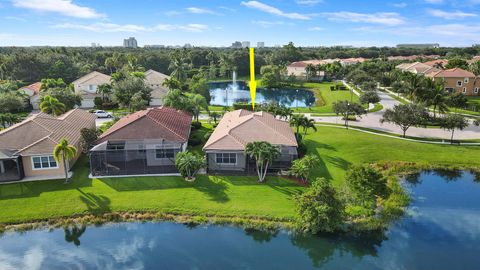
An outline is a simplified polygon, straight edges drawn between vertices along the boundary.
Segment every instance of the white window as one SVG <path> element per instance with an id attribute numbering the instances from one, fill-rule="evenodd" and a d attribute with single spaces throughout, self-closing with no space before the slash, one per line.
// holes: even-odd
<path id="1" fill-rule="evenodd" d="M 477 86 L 476 88 L 475 86 L 474 93 L 478 93 L 478 89 L 479 90 Z"/>
<path id="2" fill-rule="evenodd" d="M 48 155 L 46 156 L 35 156 L 31 157 L 32 161 L 32 166 L 33 170 L 48 169 L 58 168 L 57 162 L 56 161 L 52 155 Z"/>
<path id="3" fill-rule="evenodd" d="M 173 148 L 167 149 L 169 148 L 162 148 L 158 147 L 156 150 L 156 159 L 162 159 L 167 158 L 171 159 L 175 157 L 175 152 Z"/>
<path id="4" fill-rule="evenodd" d="M 464 83 L 467 84 L 469 82 L 469 78 L 467 77 L 464 78 Z"/>
<path id="5" fill-rule="evenodd" d="M 461 87 L 462 86 L 462 82 L 463 81 L 459 80 L 457 82 L 457 87 Z"/>
<path id="6" fill-rule="evenodd" d="M 233 165 L 237 163 L 237 158 L 236 153 L 217 153 L 216 156 L 216 163 L 219 164 L 224 164 Z"/>
<path id="7" fill-rule="evenodd" d="M 96 92 L 97 86 L 98 85 L 90 84 L 92 85 L 88 85 L 88 91 L 92 92 Z"/>
<path id="8" fill-rule="evenodd" d="M 465 86 L 463 89 L 463 93 L 466 93 L 467 92 L 467 88 Z"/>

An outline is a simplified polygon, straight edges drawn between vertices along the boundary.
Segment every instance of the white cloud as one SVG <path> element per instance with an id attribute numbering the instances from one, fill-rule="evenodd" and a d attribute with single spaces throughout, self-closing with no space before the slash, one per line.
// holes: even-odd
<path id="1" fill-rule="evenodd" d="M 300 5 L 314 6 L 315 5 L 320 4 L 318 3 L 323 3 L 323 0 L 296 0 L 296 3 Z"/>
<path id="2" fill-rule="evenodd" d="M 441 0 L 425 0 L 426 3 L 433 4 L 441 4 L 445 1 Z"/>
<path id="3" fill-rule="evenodd" d="M 306 14 L 292 13 L 285 12 L 275 7 L 267 5 L 263 3 L 256 1 L 249 1 L 245 2 L 243 1 L 242 0 L 241 5 L 251 8 L 255 9 L 271 14 L 291 19 L 304 20 L 310 20 L 311 18 L 310 16 Z"/>
<path id="4" fill-rule="evenodd" d="M 186 8 L 187 12 L 195 14 L 214 14 L 214 12 L 210 10 L 196 7 L 190 7 Z"/>
<path id="5" fill-rule="evenodd" d="M 231 8 L 223 6 L 220 6 L 217 8 L 225 10 L 232 12 L 236 12 L 236 9 Z"/>
<path id="6" fill-rule="evenodd" d="M 321 31 L 326 30 L 324 28 L 316 26 L 317 27 L 312 27 L 307 30 L 311 31 Z"/>
<path id="7" fill-rule="evenodd" d="M 323 13 L 328 19 L 333 20 L 345 21 L 354 22 L 358 23 L 358 22 L 375 24 L 379 24 L 391 26 L 399 25 L 404 23 L 404 19 L 397 13 L 392 12 L 368 13 L 361 13 L 341 11 L 342 12 Z"/>
<path id="8" fill-rule="evenodd" d="M 430 15 L 436 17 L 438 17 L 450 20 L 453 19 L 461 19 L 469 17 L 476 17 L 477 15 L 473 13 L 467 13 L 460 11 L 446 11 L 435 9 L 428 9 L 427 12 Z"/>
<path id="9" fill-rule="evenodd" d="M 395 7 L 400 8 L 404 8 L 408 6 L 408 4 L 404 2 L 399 2 L 401 3 L 396 3 L 392 5 Z"/>
<path id="10" fill-rule="evenodd" d="M 207 25 L 191 23 L 191 24 L 180 25 L 172 24 L 159 24 L 153 27 L 147 27 L 139 25 L 127 24 L 122 25 L 118 24 L 108 23 L 81 24 L 65 23 L 63 24 L 59 24 L 52 26 L 53 28 L 68 29 L 75 29 L 101 33 L 122 32 L 130 32 L 134 33 L 141 32 L 169 31 L 177 30 L 181 30 L 189 32 L 202 32 L 209 29 Z"/>
<path id="11" fill-rule="evenodd" d="M 25 18 L 13 16 L 6 16 L 2 18 L 5 18 L 3 19 L 11 20 L 20 21 L 24 22 L 27 21 Z"/>
<path id="12" fill-rule="evenodd" d="M 62 24 L 58 24 L 53 26 L 53 28 L 70 29 L 74 29 L 83 30 L 102 33 L 105 32 L 145 32 L 150 30 L 145 27 L 138 25 L 128 24 L 122 25 L 110 23 L 104 23 L 84 24 L 80 24 L 64 23 Z"/>
<path id="13" fill-rule="evenodd" d="M 259 20 L 255 20 L 257 21 L 252 21 L 252 23 L 258 25 L 263 28 L 268 28 L 279 25 L 286 25 L 286 23 L 282 21 L 271 21 Z M 293 25 L 291 24 L 290 24 L 288 25 Z"/>
<path id="14" fill-rule="evenodd" d="M 83 18 L 87 19 L 90 18 L 98 18 L 105 17 L 105 15 L 99 13 L 93 9 L 88 7 L 76 5 L 77 4 L 72 3 L 72 0 L 13 0 L 13 4 L 15 7 L 24 8 L 37 11 L 44 12 L 51 12 L 60 14 L 66 16 L 70 17 Z"/>

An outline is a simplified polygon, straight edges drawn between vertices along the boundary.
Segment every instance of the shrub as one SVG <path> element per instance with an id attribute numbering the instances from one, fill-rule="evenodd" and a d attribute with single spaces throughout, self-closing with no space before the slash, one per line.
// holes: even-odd
<path id="1" fill-rule="evenodd" d="M 252 104 L 248 103 L 247 103 L 238 102 L 233 104 L 233 109 L 235 110 L 242 109 L 251 111 L 252 109 Z"/>
<path id="2" fill-rule="evenodd" d="M 335 90 L 335 86 L 330 86 L 330 90 L 333 91 Z"/>
<path id="3" fill-rule="evenodd" d="M 308 150 L 307 146 L 302 142 L 299 142 L 298 144 L 297 153 L 298 151 L 298 156 L 301 157 L 305 156 Z"/>
<path id="4" fill-rule="evenodd" d="M 294 160 L 290 169 L 289 173 L 294 176 L 299 178 L 305 183 L 307 183 L 310 175 L 313 169 L 318 165 L 320 161 L 318 156 L 314 155 L 307 155 L 300 159 Z"/>
<path id="5" fill-rule="evenodd" d="M 95 108 L 100 109 L 102 109 L 103 101 L 101 97 L 95 97 L 94 100 L 94 104 Z"/>
<path id="6" fill-rule="evenodd" d="M 202 123 L 200 122 L 192 122 L 192 123 L 191 125 L 193 130 L 196 130 L 201 128 L 202 127 Z"/>
<path id="7" fill-rule="evenodd" d="M 102 109 L 107 110 L 117 109 L 118 108 L 118 104 L 114 102 L 106 102 L 102 103 Z"/>
<path id="8" fill-rule="evenodd" d="M 296 224 L 297 228 L 303 232 L 315 234 L 319 232 L 333 232 L 339 230 L 343 223 L 344 204 L 337 198 L 336 189 L 324 178 L 319 178 L 314 182 L 313 182 L 310 188 L 302 194 L 295 197 L 296 209 L 298 216 Z"/>
<path id="9" fill-rule="evenodd" d="M 188 143 L 191 146 L 197 146 L 201 144 L 202 144 L 202 140 L 199 138 L 195 136 L 193 136 L 189 138 Z"/>
<path id="10" fill-rule="evenodd" d="M 375 209 L 377 198 L 385 198 L 388 196 L 387 179 L 380 172 L 368 165 L 354 165 L 347 173 L 345 181 L 346 188 L 353 200 L 355 205 L 359 205 L 371 209 Z"/>
<path id="11" fill-rule="evenodd" d="M 187 152 L 181 152 L 176 155 L 175 165 L 180 173 L 186 180 L 191 181 L 195 180 L 195 176 L 199 170 L 206 167 L 206 161 L 205 157 L 199 156 L 186 151 Z"/>

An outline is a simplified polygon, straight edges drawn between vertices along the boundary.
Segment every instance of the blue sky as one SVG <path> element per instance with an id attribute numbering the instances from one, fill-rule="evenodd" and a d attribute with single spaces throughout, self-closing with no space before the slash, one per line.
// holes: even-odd
<path id="1" fill-rule="evenodd" d="M 419 43 L 432 42 L 439 43 L 443 46 L 469 46 L 480 42 L 480 0 L 451 0 L 372 1 L 352 0 L 347 1 L 331 0 L 273 0 L 245 1 L 231 0 L 227 1 L 201 0 L 138 0 L 132 1 L 114 0 L 0 0 L 0 46 L 58 45 L 77 46 L 89 46 L 93 41 L 106 46 L 121 45 L 124 37 L 135 36 L 141 46 L 147 44 L 180 45 L 187 43 L 194 45 L 219 46 L 226 46 L 237 40 L 248 40 L 254 44 L 258 41 L 262 41 L 271 46 L 292 41 L 297 45 L 308 46 L 352 45 L 357 46 L 393 46 L 399 43 Z"/>

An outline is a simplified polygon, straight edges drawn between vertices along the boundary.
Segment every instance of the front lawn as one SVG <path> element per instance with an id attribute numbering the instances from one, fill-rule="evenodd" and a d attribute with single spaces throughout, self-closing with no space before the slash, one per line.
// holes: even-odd
<path id="1" fill-rule="evenodd" d="M 267 177 L 267 184 L 258 184 L 255 177 L 235 176 L 199 176 L 195 182 L 189 183 L 178 177 L 139 177 L 100 179 L 88 179 L 88 164 L 86 158 L 82 157 L 75 166 L 72 184 L 63 184 L 63 180 L 56 180 L 0 185 L 0 223 L 18 222 L 89 213 L 100 213 L 114 211 L 158 211 L 166 213 L 244 217 L 256 217 L 281 219 L 294 217 L 294 203 L 291 196 L 305 189 L 291 181 L 277 177 Z M 476 147 L 423 144 L 374 135 L 352 130 L 318 126 L 318 132 L 309 134 L 304 138 L 309 152 L 319 154 L 322 163 L 315 172 L 315 176 L 324 177 L 332 181 L 338 187 L 350 165 L 365 162 L 392 161 L 418 162 L 428 164 L 475 166 L 480 166 L 480 147 Z"/>

